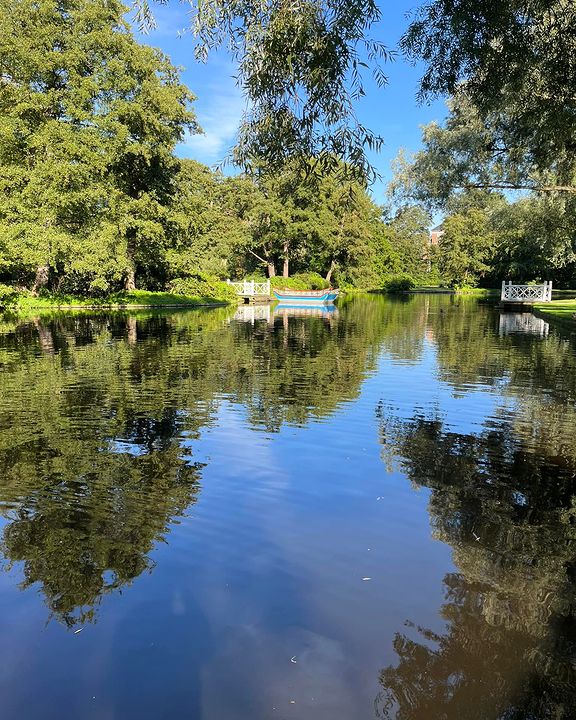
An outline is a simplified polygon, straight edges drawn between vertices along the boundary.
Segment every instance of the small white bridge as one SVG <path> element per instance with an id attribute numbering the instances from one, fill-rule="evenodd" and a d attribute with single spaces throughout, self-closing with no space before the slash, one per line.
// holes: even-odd
<path id="1" fill-rule="evenodd" d="M 501 301 L 505 303 L 511 303 L 528 304 L 540 302 L 549 302 L 552 298 L 552 281 L 547 281 L 542 284 L 534 285 L 513 285 L 511 281 L 502 281 Z"/>
<path id="2" fill-rule="evenodd" d="M 270 280 L 259 282 L 252 280 L 235 281 L 227 280 L 227 282 L 236 292 L 239 296 L 250 299 L 251 298 L 269 298 L 271 294 Z"/>

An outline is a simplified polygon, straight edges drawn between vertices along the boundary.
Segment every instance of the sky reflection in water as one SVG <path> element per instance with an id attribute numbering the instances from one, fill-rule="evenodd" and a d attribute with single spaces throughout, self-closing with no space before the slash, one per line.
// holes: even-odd
<path id="1" fill-rule="evenodd" d="M 393 718 L 397 720 L 574 718 L 576 541 L 575 468 L 576 344 L 573 337 L 525 317 L 505 317 L 474 300 L 421 296 L 400 300 L 373 296 L 340 303 L 336 314 L 217 310 L 161 314 L 82 314 L 0 320 L 0 495 L 1 513 L 0 629 L 3 640 L 0 673 L 4 718 L 190 718 L 212 720 Z"/>

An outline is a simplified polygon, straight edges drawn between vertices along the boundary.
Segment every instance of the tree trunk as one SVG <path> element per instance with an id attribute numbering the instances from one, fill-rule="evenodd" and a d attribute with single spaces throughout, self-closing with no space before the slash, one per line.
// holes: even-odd
<path id="1" fill-rule="evenodd" d="M 283 249 L 284 256 L 283 269 L 283 277 L 288 279 L 289 275 L 289 245 L 288 240 L 285 239 Z"/>
<path id="2" fill-rule="evenodd" d="M 271 278 L 276 276 L 276 271 L 274 262 L 269 260 L 267 263 L 267 269 L 268 277 Z"/>
<path id="3" fill-rule="evenodd" d="M 125 281 L 125 291 L 132 291 L 136 289 L 135 276 L 135 270 L 133 265 L 129 267 Z"/>
<path id="4" fill-rule="evenodd" d="M 34 295 L 37 295 L 39 290 L 47 285 L 49 277 L 49 265 L 42 265 L 37 267 L 35 279 L 32 291 Z"/>
<path id="5" fill-rule="evenodd" d="M 330 267 L 325 277 L 326 282 L 330 283 L 331 281 L 332 274 L 335 268 L 335 264 L 334 260 L 332 260 L 330 266 Z"/>
<path id="6" fill-rule="evenodd" d="M 136 289 L 136 274 L 134 258 L 135 236 L 134 230 L 129 230 L 127 234 L 127 243 L 126 254 L 128 262 L 127 274 L 125 281 L 125 291 L 132 291 Z"/>

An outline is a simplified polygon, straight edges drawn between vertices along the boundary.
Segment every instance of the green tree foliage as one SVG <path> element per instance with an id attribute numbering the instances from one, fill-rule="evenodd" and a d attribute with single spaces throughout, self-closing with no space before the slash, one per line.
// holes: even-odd
<path id="1" fill-rule="evenodd" d="M 470 266 L 470 278 L 492 277 L 497 283 L 505 276 L 525 280 L 542 278 L 569 285 L 575 278 L 576 228 L 576 198 L 572 193 L 560 191 L 555 183 L 561 170 L 552 166 L 545 172 L 538 169 L 523 146 L 508 146 L 495 136 L 492 129 L 461 91 L 449 102 L 449 115 L 443 127 L 435 122 L 423 128 L 423 148 L 410 159 L 401 154 L 396 165 L 396 173 L 391 185 L 391 195 L 404 201 L 410 199 L 447 212 L 446 228 L 455 228 L 450 216 L 476 215 L 476 220 L 467 230 L 462 224 L 461 231 L 477 238 L 474 244 L 463 238 L 458 247 L 457 267 Z M 453 244 L 446 235 L 439 249 L 438 264 L 448 272 L 446 280 L 457 283 L 462 270 L 455 269 L 453 257 L 446 257 L 446 252 L 453 252 Z M 524 188 L 522 195 L 505 199 L 500 190 Z M 484 215 L 486 228 L 480 229 L 478 212 Z"/>
<path id="2" fill-rule="evenodd" d="M 390 244 L 394 251 L 395 258 L 394 267 L 384 273 L 384 277 L 391 272 L 404 274 L 415 280 L 421 281 L 425 279 L 430 269 L 430 238 L 428 229 L 431 223 L 431 218 L 429 214 L 421 205 L 409 205 L 400 208 L 386 224 L 386 231 Z"/>
<path id="3" fill-rule="evenodd" d="M 123 18 L 126 9 L 120 2 L 71 0 L 64 2 L 20 0 L 0 3 L 0 54 L 3 58 L 0 88 L 0 159 L 2 191 L 0 205 L 0 273 L 13 275 L 25 284 L 32 278 L 36 289 L 65 277 L 71 290 L 103 290 L 123 282 L 127 289 L 134 288 L 137 273 L 148 275 L 161 264 L 166 242 L 166 214 L 178 165 L 172 151 L 186 128 L 198 129 L 189 105 L 194 96 L 179 82 L 177 71 L 160 52 L 137 43 Z"/>
<path id="4" fill-rule="evenodd" d="M 248 102 L 234 154 L 235 160 L 246 168 L 263 161 L 276 169 L 282 169 L 288 160 L 299 157 L 307 167 L 309 156 L 317 157 L 324 168 L 335 168 L 335 157 L 344 160 L 348 169 L 357 168 L 363 177 L 371 171 L 365 152 L 365 145 L 376 149 L 382 140 L 359 122 L 354 111 L 354 101 L 364 95 L 362 75 L 367 65 L 364 59 L 367 55 L 374 65 L 374 77 L 381 86 L 387 82 L 378 62 L 390 56 L 383 44 L 368 37 L 371 27 L 381 19 L 381 13 L 375 0 L 351 0 L 343 3 L 336 0 L 293 0 L 286 2 L 251 0 L 199 0 L 191 3 L 192 14 L 191 25 L 196 38 L 196 58 L 204 59 L 212 49 L 225 45 L 236 59 L 238 81 Z M 145 24 L 151 20 L 148 0 L 137 0 L 138 18 Z"/>
<path id="5" fill-rule="evenodd" d="M 425 244 L 424 214 L 412 208 L 388 220 L 370 197 L 365 180 L 355 170 L 357 155 L 342 163 L 336 148 L 317 150 L 327 140 L 317 137 L 304 155 L 294 159 L 291 147 L 280 165 L 263 154 L 251 156 L 248 174 L 230 179 L 191 160 L 179 160 L 173 153 L 185 130 L 200 131 L 190 106 L 193 96 L 180 82 L 177 71 L 163 54 L 136 41 L 123 17 L 127 9 L 119 1 L 57 0 L 0 2 L 0 51 L 4 59 L 0 89 L 0 281 L 38 293 L 44 289 L 68 294 L 95 295 L 137 288 L 156 291 L 212 285 L 216 280 L 256 272 L 282 276 L 310 271 L 321 274 L 327 281 L 366 287 L 381 287 L 388 277 L 402 271 L 420 280 L 426 261 L 420 245 Z M 305 38 L 313 25 L 319 37 L 331 37 L 336 46 L 316 48 L 319 57 L 345 53 L 330 79 L 341 89 L 327 88 L 323 99 L 340 94 L 339 103 L 349 103 L 341 93 L 353 92 L 344 81 L 350 71 L 360 93 L 359 63 L 354 43 L 379 12 L 369 3 L 362 5 L 363 12 L 312 2 L 280 9 L 270 4 L 266 33 L 257 36 L 258 42 L 282 35 L 305 9 L 309 14 L 301 29 Z M 250 18 L 255 7 L 209 3 L 199 10 L 200 35 L 206 48 L 230 31 L 236 53 L 254 54 L 256 38 L 243 40 L 231 18 Z M 348 108 L 340 115 L 313 92 L 316 83 L 325 81 L 328 68 L 318 66 L 314 78 L 301 75 L 310 58 L 298 58 L 295 78 L 311 93 L 302 112 L 315 114 L 312 125 L 322 125 L 323 112 L 332 118 L 324 130 L 356 151 L 347 130 L 339 137 L 333 126 L 348 127 Z M 276 45 L 258 72 L 268 73 L 265 64 L 279 51 Z M 277 70 L 287 83 L 291 71 L 285 66 Z M 220 27 L 213 39 L 203 33 Z M 246 65 L 244 79 L 252 72 Z"/>
<path id="6" fill-rule="evenodd" d="M 241 191 L 241 216 L 251 231 L 245 247 L 245 265 L 273 276 L 280 274 L 286 278 L 293 272 L 315 271 L 330 281 L 350 282 L 365 287 L 379 285 L 379 276 L 375 266 L 393 264 L 395 255 L 383 239 L 384 229 L 382 211 L 369 196 L 365 184 L 350 179 L 344 182 L 338 170 L 315 177 L 302 170 L 299 163 L 293 163 L 274 175 L 269 169 L 258 176 L 236 180 L 230 187 L 232 191 Z"/>
<path id="7" fill-rule="evenodd" d="M 488 153 L 496 164 L 505 156 L 522 156 L 525 174 L 516 181 L 525 183 L 534 168 L 545 175 L 552 172 L 554 177 L 540 179 L 539 186 L 560 186 L 567 192 L 576 193 L 575 180 L 574 138 L 576 134 L 576 70 L 573 60 L 576 49 L 574 30 L 576 23 L 576 6 L 567 0 L 508 0 L 480 3 L 475 0 L 463 0 L 453 3 L 442 0 L 432 0 L 422 5 L 402 41 L 403 48 L 413 57 L 422 59 L 428 64 L 421 85 L 421 96 L 427 97 L 439 94 L 465 94 L 468 107 L 466 114 L 476 113 L 485 125 L 490 141 L 481 150 L 480 164 Z"/>
<path id="8" fill-rule="evenodd" d="M 452 215 L 445 220 L 443 226 L 444 231 L 438 246 L 438 268 L 443 278 L 452 286 L 475 285 L 490 268 L 486 262 L 490 255 L 494 241 L 493 234 L 489 228 L 488 219 L 485 213 L 478 209 L 470 209 L 467 213 Z"/>
<path id="9" fill-rule="evenodd" d="M 408 159 L 401 154 L 396 164 L 398 176 L 392 186 L 401 194 L 403 190 L 411 197 L 439 207 L 456 191 L 480 189 L 521 190 L 571 195 L 576 166 L 573 151 L 568 151 L 565 157 L 559 154 L 552 154 L 547 165 L 538 166 L 529 149 L 503 133 L 492 115 L 484 118 L 471 101 L 466 89 L 460 89 L 448 101 L 448 115 L 443 126 L 435 122 L 424 126 L 422 135 L 423 149 Z"/>

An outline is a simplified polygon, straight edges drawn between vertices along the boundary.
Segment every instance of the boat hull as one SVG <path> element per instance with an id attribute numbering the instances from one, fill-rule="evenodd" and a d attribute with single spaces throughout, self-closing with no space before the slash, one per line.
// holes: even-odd
<path id="1" fill-rule="evenodd" d="M 332 289 L 317 291 L 304 291 L 278 290 L 274 289 L 274 296 L 282 303 L 293 306 L 312 306 L 333 304 L 338 295 L 338 290 Z"/>

